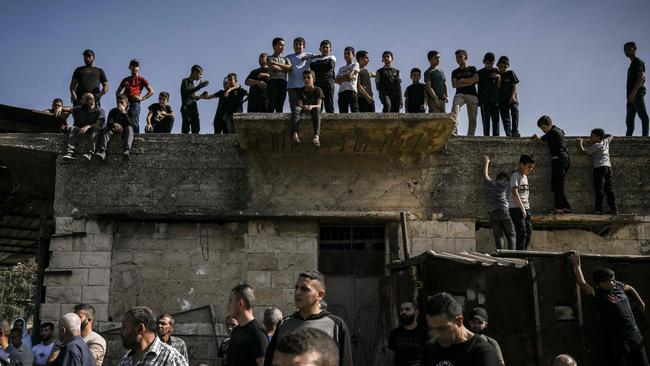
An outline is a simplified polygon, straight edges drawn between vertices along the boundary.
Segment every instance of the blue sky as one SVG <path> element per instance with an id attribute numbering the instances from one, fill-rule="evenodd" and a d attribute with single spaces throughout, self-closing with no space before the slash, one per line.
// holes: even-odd
<path id="1" fill-rule="evenodd" d="M 650 61 L 650 2 L 646 0 L 606 1 L 602 0 L 492 1 L 434 1 L 430 0 L 386 1 L 228 1 L 224 0 L 176 1 L 144 1 L 8 0 L 0 2 L 0 41 L 3 56 L 0 61 L 0 103 L 36 109 L 46 108 L 57 95 L 69 103 L 68 85 L 74 68 L 83 64 L 82 51 L 90 47 L 97 55 L 96 65 L 106 70 L 111 90 L 103 100 L 104 108 L 114 107 L 114 93 L 121 79 L 128 75 L 128 61 L 135 57 L 141 60 L 141 74 L 149 80 L 156 92 L 164 90 L 171 93 L 171 103 L 178 116 L 173 132 L 180 131 L 180 80 L 188 75 L 191 64 L 201 64 L 204 69 L 204 78 L 211 81 L 208 91 L 215 92 L 228 71 L 237 73 L 242 83 L 249 71 L 256 67 L 259 52 L 271 51 L 271 40 L 277 36 L 285 38 L 290 54 L 293 37 L 302 36 L 307 40 L 307 50 L 316 52 L 320 41 L 327 38 L 333 42 L 333 52 L 342 63 L 343 47 L 349 45 L 370 51 L 370 70 L 380 68 L 381 52 L 386 49 L 394 51 L 396 67 L 403 72 L 403 88 L 408 84 L 408 72 L 412 67 L 427 68 L 426 52 L 434 48 L 442 53 L 441 67 L 449 79 L 456 66 L 453 53 L 458 48 L 468 49 L 470 64 L 480 67 L 483 54 L 488 51 L 508 55 L 519 78 L 520 130 L 527 135 L 537 132 L 536 119 L 547 113 L 570 135 L 586 135 L 591 128 L 601 127 L 616 135 L 624 134 L 626 72 L 629 62 L 622 53 L 623 42 L 631 40 L 637 41 L 640 58 Z M 216 100 L 200 101 L 201 133 L 211 133 Z M 466 113 L 462 110 L 461 132 L 466 132 Z M 152 102 L 153 98 L 144 102 L 143 110 Z M 448 79 L 451 97 L 454 92 Z M 637 135 L 641 127 L 637 118 Z"/>

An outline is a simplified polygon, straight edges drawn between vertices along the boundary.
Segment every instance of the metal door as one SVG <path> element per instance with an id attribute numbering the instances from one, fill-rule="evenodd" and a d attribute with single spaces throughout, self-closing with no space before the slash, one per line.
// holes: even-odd
<path id="1" fill-rule="evenodd" d="M 354 366 L 374 366 L 383 364 L 383 345 L 384 333 L 382 325 L 379 302 L 379 276 L 328 276 L 327 281 L 327 291 L 326 300 L 329 311 L 345 320 L 350 332 L 353 356 Z"/>

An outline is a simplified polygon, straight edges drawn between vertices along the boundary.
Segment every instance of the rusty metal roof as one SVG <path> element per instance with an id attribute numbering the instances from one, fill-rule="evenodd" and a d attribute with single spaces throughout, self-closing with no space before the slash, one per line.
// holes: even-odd
<path id="1" fill-rule="evenodd" d="M 518 268 L 522 268 L 528 265 L 528 261 L 520 258 L 506 258 L 493 256 L 485 253 L 471 252 L 462 251 L 464 252 L 452 253 L 444 252 L 440 253 L 430 250 L 419 255 L 406 260 L 392 263 L 387 266 L 392 270 L 396 269 L 398 270 L 407 267 L 419 264 L 424 261 L 434 258 L 448 260 L 469 265 L 494 266 L 508 266 Z"/>

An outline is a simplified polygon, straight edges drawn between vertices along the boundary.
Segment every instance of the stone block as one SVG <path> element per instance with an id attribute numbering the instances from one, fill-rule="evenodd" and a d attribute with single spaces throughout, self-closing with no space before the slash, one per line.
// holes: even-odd
<path id="1" fill-rule="evenodd" d="M 61 314 L 63 315 L 74 312 L 74 308 L 78 303 L 78 302 L 76 303 L 65 303 L 61 304 Z"/>
<path id="2" fill-rule="evenodd" d="M 73 244 L 74 238 L 72 237 L 53 237 L 55 238 L 51 238 L 49 246 L 50 251 L 72 251 L 73 249 Z"/>
<path id="3" fill-rule="evenodd" d="M 48 273 L 47 270 L 44 274 L 44 286 L 63 286 L 86 285 L 88 282 L 88 269 L 72 269 L 71 274 L 61 273 Z"/>
<path id="4" fill-rule="evenodd" d="M 85 229 L 86 233 L 90 234 L 99 233 L 100 231 L 100 226 L 97 221 L 93 220 L 87 220 L 86 223 Z"/>
<path id="5" fill-rule="evenodd" d="M 471 252 L 476 251 L 476 243 L 475 239 L 457 238 L 455 238 L 454 241 L 455 252 Z"/>
<path id="6" fill-rule="evenodd" d="M 260 271 L 254 270 L 256 271 L 247 271 L 247 283 L 256 291 L 261 288 L 272 288 L 272 271 Z"/>
<path id="7" fill-rule="evenodd" d="M 276 228 L 275 222 L 268 220 L 249 220 L 248 225 L 248 235 L 255 235 L 274 236 L 279 234 Z"/>
<path id="8" fill-rule="evenodd" d="M 66 303 L 81 303 L 82 286 L 46 286 L 46 292 L 45 303 L 57 303 L 61 304 Z"/>
<path id="9" fill-rule="evenodd" d="M 77 220 L 71 217 L 54 217 L 55 225 L 55 233 L 64 233 L 81 232 L 85 232 L 85 220 Z"/>
<path id="10" fill-rule="evenodd" d="M 94 303 L 92 304 L 95 309 L 95 321 L 102 322 L 106 322 L 109 320 L 108 317 L 108 304 L 106 303 Z M 121 323 L 120 325 L 117 327 L 121 327 Z M 106 328 L 109 329 L 111 328 Z"/>
<path id="11" fill-rule="evenodd" d="M 88 270 L 88 285 L 101 285 L 103 286 L 110 285 L 110 275 L 111 269 L 98 269 L 92 268 Z"/>
<path id="12" fill-rule="evenodd" d="M 275 306 L 275 304 L 281 303 L 282 297 L 282 292 L 275 290 L 277 289 L 264 288 L 254 289 L 255 293 L 256 303 L 260 306 Z"/>
<path id="13" fill-rule="evenodd" d="M 78 268 L 80 265 L 80 259 L 81 253 L 74 251 L 53 251 L 51 255 L 48 268 L 53 269 L 65 269 Z"/>
<path id="14" fill-rule="evenodd" d="M 248 269 L 258 271 L 272 271 L 277 270 L 278 261 L 277 258 L 278 254 L 272 253 L 262 254 L 258 254 L 248 254 Z"/>
<path id="15" fill-rule="evenodd" d="M 278 256 L 278 270 L 285 271 L 301 271 L 299 272 L 315 269 L 317 268 L 317 255 L 301 254 L 283 254 Z"/>
<path id="16" fill-rule="evenodd" d="M 104 233 L 97 233 L 93 235 L 93 249 L 99 251 L 111 251 L 113 247 L 113 235 Z"/>
<path id="17" fill-rule="evenodd" d="M 243 252 L 223 252 L 225 253 L 221 253 L 222 260 L 221 261 L 222 263 L 231 265 L 234 264 L 243 264 L 247 263 L 247 258 L 248 254 Z"/>
<path id="18" fill-rule="evenodd" d="M 176 252 L 174 253 L 166 253 L 162 254 L 162 263 L 166 265 L 188 265 L 192 263 L 192 256 L 188 253 Z"/>
<path id="19" fill-rule="evenodd" d="M 317 237 L 318 233 L 318 223 L 315 221 L 281 221 L 276 224 L 279 235 L 284 237 L 289 236 L 298 236 Z"/>
<path id="20" fill-rule="evenodd" d="M 640 239 L 646 239 L 650 240 L 650 223 L 642 223 L 641 226 L 641 234 Z"/>
<path id="21" fill-rule="evenodd" d="M 133 253 L 134 263 L 140 265 L 158 265 L 161 263 L 163 263 L 161 254 L 153 252 L 145 252 L 143 253 Z"/>
<path id="22" fill-rule="evenodd" d="M 612 244 L 610 252 L 600 251 L 597 253 L 604 254 L 609 254 L 630 255 L 638 255 L 640 250 L 640 245 L 639 241 L 635 240 L 615 240 L 611 242 Z"/>
<path id="23" fill-rule="evenodd" d="M 295 304 L 294 297 L 295 290 L 293 289 L 283 289 L 281 292 L 281 297 L 282 303 L 293 304 Z"/>
<path id="24" fill-rule="evenodd" d="M 88 268 L 110 268 L 111 262 L 111 251 L 89 251 L 87 252 L 81 252 L 80 266 Z"/>
<path id="25" fill-rule="evenodd" d="M 434 238 L 432 241 L 432 250 L 438 253 L 448 252 L 449 253 L 454 253 L 455 249 L 454 238 Z"/>
<path id="26" fill-rule="evenodd" d="M 408 228 L 409 237 L 412 238 L 422 238 L 427 237 L 426 228 L 426 223 L 423 221 L 412 220 L 407 222 Z"/>
<path id="27" fill-rule="evenodd" d="M 445 238 L 449 236 L 449 221 L 426 221 L 426 236 L 433 238 Z"/>
<path id="28" fill-rule="evenodd" d="M 78 251 L 91 251 L 94 249 L 93 246 L 93 234 L 86 234 L 85 236 L 81 236 L 73 238 L 73 249 L 71 250 Z"/>
<path id="29" fill-rule="evenodd" d="M 245 266 L 235 265 L 224 265 L 221 266 L 219 275 L 221 280 L 222 279 L 238 280 L 240 281 L 244 279 L 244 275 L 246 271 Z"/>
<path id="30" fill-rule="evenodd" d="M 610 237 L 614 240 L 620 240 L 618 239 L 627 240 L 637 240 L 642 238 L 642 232 L 643 228 L 642 225 L 634 224 L 629 224 L 620 228 Z"/>
<path id="31" fill-rule="evenodd" d="M 130 252 L 119 251 L 115 251 L 112 255 L 112 263 L 113 265 L 122 264 L 134 264 L 134 254 Z"/>
<path id="32" fill-rule="evenodd" d="M 296 281 L 298 275 L 291 271 L 272 271 L 272 287 L 277 289 L 278 288 L 294 288 Z"/>
<path id="33" fill-rule="evenodd" d="M 303 254 L 317 254 L 318 250 L 318 242 L 317 238 L 313 237 L 296 237 L 296 253 Z"/>
<path id="34" fill-rule="evenodd" d="M 41 303 L 40 306 L 40 316 L 41 320 L 46 321 L 56 321 L 60 320 L 61 316 L 61 305 L 57 303 Z"/>
<path id="35" fill-rule="evenodd" d="M 297 241 L 295 237 L 283 237 L 273 236 L 269 238 L 269 252 L 274 253 L 296 253 L 296 245 Z"/>
<path id="36" fill-rule="evenodd" d="M 412 256 L 416 256 L 425 252 L 429 250 L 432 250 L 432 239 L 430 238 L 413 238 L 410 242 L 411 246 L 410 251 L 410 255 Z"/>
<path id="37" fill-rule="evenodd" d="M 264 235 L 246 235 L 245 239 L 249 253 L 267 253 L 269 249 L 269 237 Z"/>
<path id="38" fill-rule="evenodd" d="M 108 304 L 109 298 L 109 286 L 83 286 L 82 298 L 82 302 L 87 303 L 95 303 Z"/>
<path id="39" fill-rule="evenodd" d="M 449 221 L 448 223 L 449 237 L 462 238 L 475 238 L 475 223 L 472 221 Z"/>

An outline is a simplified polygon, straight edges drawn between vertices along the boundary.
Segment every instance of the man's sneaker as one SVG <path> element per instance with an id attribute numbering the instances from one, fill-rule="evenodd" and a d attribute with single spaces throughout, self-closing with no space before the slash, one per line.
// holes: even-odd
<path id="1" fill-rule="evenodd" d="M 128 150 L 122 153 L 122 159 L 125 161 L 129 161 L 130 159 L 130 154 Z"/>
<path id="2" fill-rule="evenodd" d="M 83 156 L 86 160 L 91 161 L 92 158 L 92 154 L 90 153 L 85 153 L 87 154 L 83 154 Z"/>
<path id="3" fill-rule="evenodd" d="M 65 160 L 73 160 L 75 159 L 73 155 L 71 154 L 73 153 L 66 153 L 62 158 Z"/>
<path id="4" fill-rule="evenodd" d="M 316 147 L 320 147 L 320 143 L 319 136 L 317 135 L 313 138 L 312 142 Z"/>
<path id="5" fill-rule="evenodd" d="M 107 160 L 106 159 L 106 152 L 95 152 L 95 156 L 99 158 L 103 161 Z"/>

